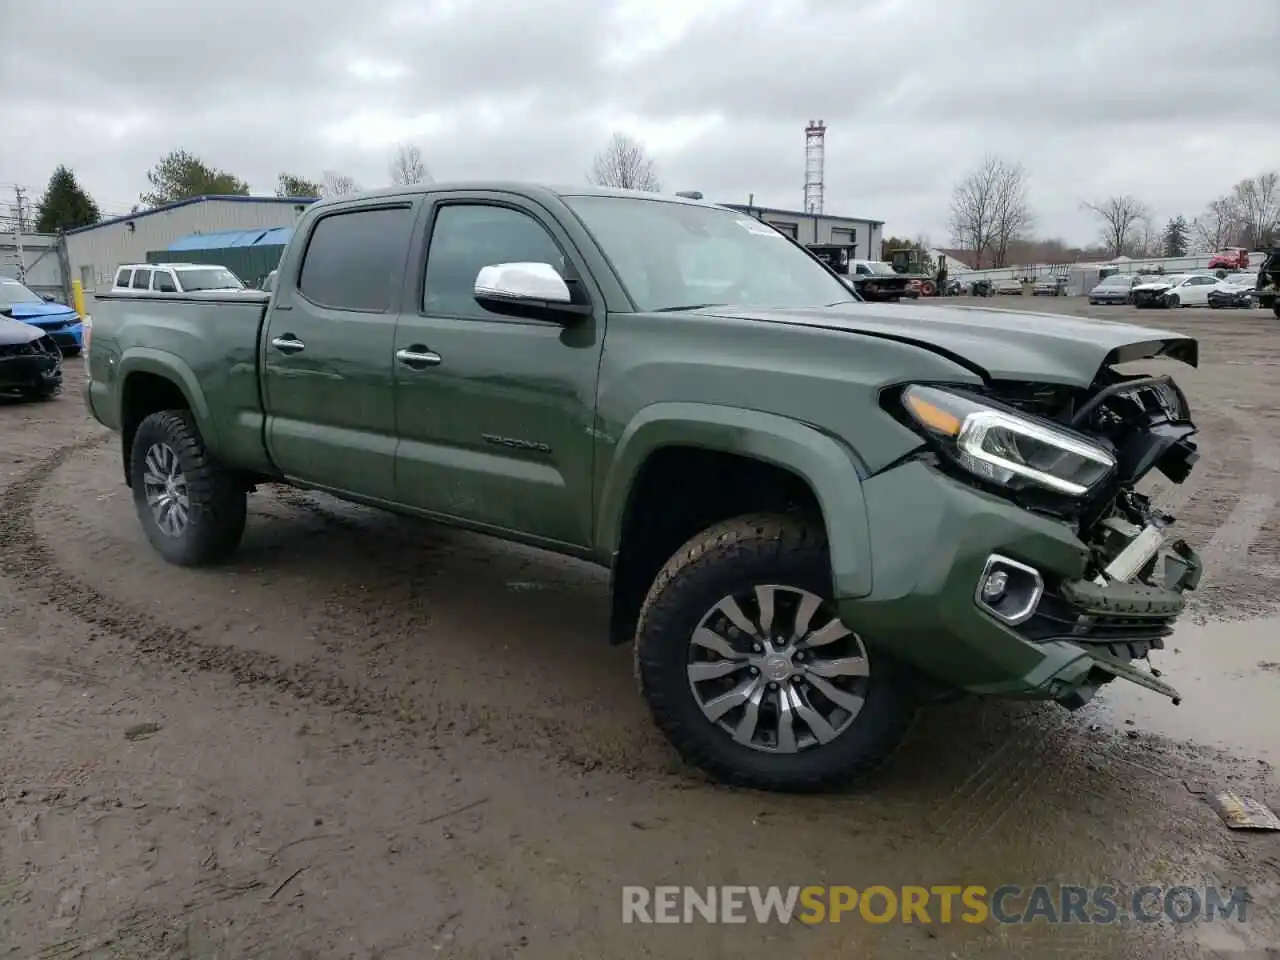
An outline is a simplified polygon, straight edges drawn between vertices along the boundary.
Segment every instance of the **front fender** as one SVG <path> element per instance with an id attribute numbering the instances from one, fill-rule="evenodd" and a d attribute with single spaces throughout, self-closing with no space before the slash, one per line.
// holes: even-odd
<path id="1" fill-rule="evenodd" d="M 597 498 L 596 545 L 602 556 L 613 556 L 619 548 L 623 522 L 634 483 L 647 457 L 663 447 L 686 446 L 748 457 L 788 470 L 808 483 L 820 504 L 828 535 L 835 593 L 837 598 L 858 598 L 871 594 L 872 582 L 868 523 L 861 481 L 866 471 L 854 452 L 834 438 L 809 425 L 793 419 L 742 408 L 681 402 L 659 402 L 643 408 L 629 423 L 617 442 Z"/>
<path id="2" fill-rule="evenodd" d="M 117 409 L 117 422 L 123 426 L 123 404 L 128 377 L 135 373 L 147 373 L 166 378 L 181 391 L 196 419 L 202 438 L 210 449 L 220 449 L 215 426 L 210 416 L 208 402 L 194 372 L 184 359 L 174 354 L 148 347 L 134 346 L 125 350 L 118 363 L 116 399 Z"/>

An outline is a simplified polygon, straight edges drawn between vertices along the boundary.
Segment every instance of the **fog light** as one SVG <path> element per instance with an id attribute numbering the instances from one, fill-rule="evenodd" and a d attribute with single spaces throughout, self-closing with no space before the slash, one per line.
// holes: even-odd
<path id="1" fill-rule="evenodd" d="M 1005 593 L 1008 586 L 1009 578 L 1008 573 L 1002 568 L 988 575 L 982 585 L 982 599 L 990 604 L 998 601 Z"/>
<path id="2" fill-rule="evenodd" d="M 991 554 L 987 560 L 975 589 L 974 599 L 978 606 L 1001 621 L 1011 625 L 1017 625 L 1030 618 L 1035 612 L 1043 593 L 1043 581 L 1037 569 L 997 554 Z"/>

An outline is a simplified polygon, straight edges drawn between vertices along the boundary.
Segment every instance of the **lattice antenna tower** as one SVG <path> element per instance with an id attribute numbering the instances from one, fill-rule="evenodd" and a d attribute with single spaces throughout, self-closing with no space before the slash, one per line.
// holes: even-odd
<path id="1" fill-rule="evenodd" d="M 806 129 L 804 208 L 806 213 L 819 214 L 823 213 L 825 140 L 826 127 L 823 120 L 810 120 Z"/>

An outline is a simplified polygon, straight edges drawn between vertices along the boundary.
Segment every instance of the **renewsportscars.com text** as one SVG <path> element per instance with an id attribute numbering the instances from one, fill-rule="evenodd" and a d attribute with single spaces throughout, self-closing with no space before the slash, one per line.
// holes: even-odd
<path id="1" fill-rule="evenodd" d="M 838 923 L 842 922 L 947 924 L 958 922 L 978 925 L 992 919 L 1000 923 L 1101 924 L 1138 921 L 1142 923 L 1232 920 L 1246 923 L 1247 890 L 1206 887 L 1142 885 L 1125 892 L 1114 886 L 1003 885 L 992 889 L 981 885 L 887 886 L 810 886 L 726 886 L 697 888 L 688 886 L 622 887 L 622 922 L 647 924 L 714 923 Z"/>

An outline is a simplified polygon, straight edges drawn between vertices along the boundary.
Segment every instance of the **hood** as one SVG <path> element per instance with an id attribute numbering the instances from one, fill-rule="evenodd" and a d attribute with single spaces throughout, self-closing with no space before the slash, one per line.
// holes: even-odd
<path id="1" fill-rule="evenodd" d="M 29 323 L 65 322 L 78 316 L 73 308 L 63 304 L 53 303 L 42 301 L 15 304 L 0 308 L 0 312 L 14 319 Z"/>
<path id="2" fill-rule="evenodd" d="M 787 310 L 714 308 L 698 311 L 711 315 L 838 331 L 902 341 L 949 357 L 991 379 L 1058 383 L 1081 387 L 1091 386 L 1103 366 L 1164 355 L 1195 367 L 1198 361 L 1198 341 L 1184 335 L 1120 323 L 1053 314 L 979 307 L 907 304 L 844 303 L 826 308 Z"/>
<path id="3" fill-rule="evenodd" d="M 0 317 L 0 346 L 8 346 L 19 344 L 28 343 L 45 335 L 43 330 L 29 324 Z"/>
<path id="4" fill-rule="evenodd" d="M 1132 289 L 1136 291 L 1141 290 L 1156 290 L 1169 289 L 1173 284 L 1165 281 L 1154 281 L 1135 285 Z"/>

